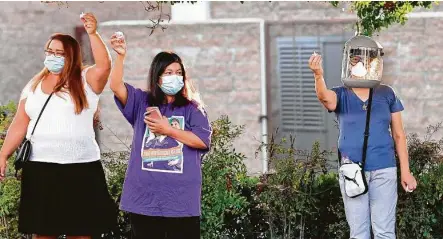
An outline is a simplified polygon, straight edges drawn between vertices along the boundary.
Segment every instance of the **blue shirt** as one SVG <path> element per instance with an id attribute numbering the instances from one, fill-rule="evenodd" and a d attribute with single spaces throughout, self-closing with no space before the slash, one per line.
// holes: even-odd
<path id="1" fill-rule="evenodd" d="M 366 161 L 364 168 L 365 171 L 372 171 L 392 167 L 396 167 L 394 142 L 390 131 L 391 119 L 391 114 L 404 110 L 403 106 L 392 88 L 386 85 L 381 85 L 374 89 L 373 94 L 372 107 Z M 342 86 L 331 89 L 337 94 L 337 106 L 335 111 L 339 124 L 339 134 L 338 147 L 342 155 L 347 157 L 354 162 L 361 162 L 366 118 L 367 111 L 363 109 L 365 104 L 367 105 L 367 101 L 363 102 L 351 89 Z"/>

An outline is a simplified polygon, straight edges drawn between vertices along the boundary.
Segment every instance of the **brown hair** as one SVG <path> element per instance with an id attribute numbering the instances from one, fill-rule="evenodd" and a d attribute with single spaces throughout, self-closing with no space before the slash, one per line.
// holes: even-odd
<path id="1" fill-rule="evenodd" d="M 58 40 L 63 44 L 64 50 L 65 65 L 61 73 L 61 79 L 54 88 L 54 93 L 63 92 L 69 92 L 70 95 L 74 103 L 76 114 L 80 114 L 85 109 L 89 107 L 87 100 L 83 81 L 81 75 L 82 70 L 84 67 L 82 63 L 81 49 L 79 43 L 74 38 L 69 35 L 58 33 L 51 36 L 45 46 L 45 51 L 49 46 L 52 40 Z M 33 92 L 40 82 L 49 74 L 49 70 L 45 67 L 34 77 L 32 88 Z"/>

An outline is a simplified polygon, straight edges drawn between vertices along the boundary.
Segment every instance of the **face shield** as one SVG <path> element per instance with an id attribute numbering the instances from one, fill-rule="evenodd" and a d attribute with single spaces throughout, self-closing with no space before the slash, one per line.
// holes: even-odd
<path id="1" fill-rule="evenodd" d="M 353 38 L 345 44 L 342 66 L 342 80 L 345 86 L 353 88 L 372 88 L 380 84 L 382 78 L 383 66 L 383 60 L 382 58 L 383 54 L 381 46 L 370 38 L 362 36 L 356 36 L 360 37 L 364 40 Z"/>

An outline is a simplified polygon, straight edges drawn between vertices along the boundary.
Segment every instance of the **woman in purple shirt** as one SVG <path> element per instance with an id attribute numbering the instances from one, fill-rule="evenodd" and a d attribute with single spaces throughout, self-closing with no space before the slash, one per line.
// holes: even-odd
<path id="1" fill-rule="evenodd" d="M 120 209 L 129 212 L 133 239 L 160 238 L 180 238 L 195 239 L 200 238 L 201 190 L 202 177 L 201 172 L 201 157 L 209 150 L 211 139 L 212 130 L 197 93 L 186 75 L 181 59 L 175 53 L 161 52 L 154 58 L 150 68 L 148 80 L 149 90 L 145 91 L 137 89 L 123 81 L 123 68 L 126 51 L 126 44 L 124 38 L 114 34 L 111 39 L 111 45 L 118 55 L 112 70 L 110 87 L 114 93 L 116 104 L 128 122 L 132 125 L 134 132 L 131 153 L 121 199 Z M 162 116 L 158 118 L 143 115 L 147 112 L 147 107 L 158 107 Z"/>

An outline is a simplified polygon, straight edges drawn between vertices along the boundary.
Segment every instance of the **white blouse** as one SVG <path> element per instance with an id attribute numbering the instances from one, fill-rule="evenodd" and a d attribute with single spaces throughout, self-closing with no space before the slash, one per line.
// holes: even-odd
<path id="1" fill-rule="evenodd" d="M 49 101 L 38 123 L 32 139 L 32 152 L 30 160 L 33 161 L 64 164 L 92 162 L 100 159 L 100 151 L 97 143 L 95 139 L 95 134 L 93 126 L 93 117 L 98 105 L 99 97 L 91 88 L 86 80 L 86 73 L 89 68 L 82 70 L 82 78 L 84 85 L 89 108 L 85 109 L 79 114 L 75 114 L 75 106 L 71 98 L 69 93 L 62 93 L 54 94 Z M 49 96 L 42 91 L 42 82 L 39 83 L 34 92 L 32 90 L 32 81 L 24 89 L 22 93 L 21 100 L 26 98 L 25 111 L 31 120 L 28 126 L 26 138 L 29 138 L 33 129 L 38 116 L 45 102 Z"/>

